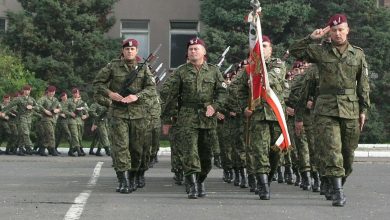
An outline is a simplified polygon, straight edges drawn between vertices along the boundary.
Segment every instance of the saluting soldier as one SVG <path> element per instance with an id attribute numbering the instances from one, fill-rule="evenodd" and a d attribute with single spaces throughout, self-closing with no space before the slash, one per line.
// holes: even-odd
<path id="1" fill-rule="evenodd" d="M 212 167 L 212 146 L 216 133 L 217 120 L 215 115 L 216 111 L 221 109 L 227 86 L 222 77 L 217 66 L 206 63 L 206 47 L 204 41 L 198 38 L 192 38 L 187 45 L 187 54 L 188 62 L 178 67 L 173 75 L 166 81 L 170 81 L 169 91 L 161 91 L 162 109 L 173 101 L 179 100 L 178 105 L 177 127 L 179 131 L 178 146 L 179 144 L 183 154 L 183 159 L 182 159 L 185 178 L 190 187 L 188 197 L 190 199 L 206 196 L 204 182 Z M 165 125 L 163 127 L 164 133 L 167 133 L 169 126 Z"/>
<path id="2" fill-rule="evenodd" d="M 369 94 L 369 88 L 367 64 L 363 50 L 361 48 L 351 45 L 348 41 L 349 28 L 346 15 L 342 14 L 337 14 L 331 17 L 326 27 L 322 29 L 316 29 L 307 37 L 292 44 L 290 50 L 291 54 L 295 57 L 309 61 L 317 64 L 319 73 L 319 82 L 318 95 L 314 109 L 316 126 L 318 130 L 318 141 L 321 145 L 323 155 L 325 162 L 325 174 L 332 182 L 333 189 L 332 206 L 345 206 L 346 200 L 343 190 L 343 185 L 346 179 L 352 173 L 352 165 L 354 158 L 354 152 L 358 145 L 360 133 L 363 128 L 365 121 L 366 113 L 370 105 Z M 316 41 L 328 36 L 328 33 L 332 42 L 324 42 L 320 44 Z M 296 122 L 296 129 L 301 130 L 304 122 Z"/>
<path id="3" fill-rule="evenodd" d="M 129 193 L 133 191 L 134 187 L 136 174 L 141 165 L 141 158 L 144 142 L 146 125 L 145 116 L 145 100 L 153 96 L 156 91 L 154 78 L 146 64 L 141 69 L 137 58 L 139 43 L 134 39 L 129 38 L 122 42 L 122 46 L 121 57 L 112 61 L 98 73 L 93 83 L 97 94 L 111 99 L 112 103 L 109 108 L 110 119 L 110 130 L 112 141 L 112 155 L 114 168 L 116 172 L 119 184 L 117 191 L 123 193 Z M 125 89 L 126 93 L 122 93 Z M 132 154 L 130 158 L 130 151 Z"/>

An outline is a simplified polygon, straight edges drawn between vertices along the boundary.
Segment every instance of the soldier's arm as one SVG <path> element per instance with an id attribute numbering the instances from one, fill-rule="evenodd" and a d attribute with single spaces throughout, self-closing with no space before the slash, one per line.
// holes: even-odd
<path id="1" fill-rule="evenodd" d="M 370 107 L 369 91 L 370 91 L 369 85 L 368 74 L 368 69 L 367 62 L 366 62 L 364 54 L 362 56 L 362 61 L 361 68 L 358 74 L 357 75 L 357 95 L 359 99 L 359 107 L 360 113 L 365 114 L 367 113 L 367 111 Z"/>
<path id="2" fill-rule="evenodd" d="M 180 90 L 181 81 L 179 72 L 176 72 L 179 70 L 176 70 L 164 83 L 160 92 L 161 104 L 161 111 L 165 113 L 165 109 L 170 105 L 168 104 L 174 104 L 178 102 L 178 98 Z M 174 108 L 177 109 L 177 107 Z"/>
<path id="3" fill-rule="evenodd" d="M 321 46 L 318 41 L 319 40 L 313 40 L 310 36 L 310 35 L 300 40 L 296 41 L 290 46 L 289 50 L 291 55 L 299 59 L 306 60 L 309 62 L 317 62 L 320 57 L 321 53 Z"/>
<path id="4" fill-rule="evenodd" d="M 108 64 L 108 65 L 100 70 L 93 81 L 93 86 L 96 93 L 108 97 L 108 94 L 110 91 L 108 87 L 109 84 L 107 83 L 110 81 L 111 77 L 111 63 Z"/>
<path id="5" fill-rule="evenodd" d="M 227 94 L 227 84 L 225 83 L 221 73 L 220 73 L 219 69 L 216 68 L 216 73 L 215 78 L 216 76 L 215 95 L 215 100 L 211 105 L 214 109 L 216 111 L 223 110 L 224 108 L 225 101 Z"/>
<path id="6" fill-rule="evenodd" d="M 245 71 L 240 71 L 237 75 L 235 79 L 231 82 L 231 84 L 228 89 L 233 99 L 237 100 L 236 104 L 237 112 L 242 113 L 246 107 L 248 107 L 249 92 L 249 88 L 248 81 L 249 79 Z"/>

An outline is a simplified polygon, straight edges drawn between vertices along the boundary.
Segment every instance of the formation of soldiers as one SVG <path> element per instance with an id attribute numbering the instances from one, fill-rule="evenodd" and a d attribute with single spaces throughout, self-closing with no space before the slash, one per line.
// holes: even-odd
<path id="1" fill-rule="evenodd" d="M 96 155 L 101 155 L 101 148 L 111 155 L 118 182 L 117 192 L 128 194 L 145 185 L 145 173 L 157 154 L 160 130 L 170 138 L 172 170 L 176 185 L 184 184 L 189 200 L 207 196 L 205 182 L 213 164 L 223 169 L 223 181 L 245 188 L 258 195 L 261 200 L 271 199 L 270 187 L 272 180 L 298 186 L 303 189 L 321 193 L 336 206 L 344 206 L 346 201 L 343 191 L 343 185 L 352 171 L 353 153 L 357 146 L 360 132 L 363 127 L 366 112 L 369 107 L 367 65 L 362 50 L 349 44 L 347 40 L 349 29 L 345 15 L 338 14 L 330 18 L 326 28 L 316 30 L 306 38 L 291 45 L 290 51 L 297 59 L 289 72 L 283 59 L 272 57 L 272 41 L 268 36 L 262 36 L 264 54 L 270 85 L 285 109 L 292 146 L 286 151 L 282 151 L 274 144 L 281 132 L 275 113 L 265 101 L 251 102 L 251 77 L 246 69 L 250 59 L 244 60 L 232 71 L 221 74 L 219 66 L 207 63 L 205 42 L 197 37 L 187 43 L 187 62 L 177 68 L 157 92 L 156 79 L 146 62 L 141 63 L 138 54 L 139 43 L 134 39 L 127 39 L 122 42 L 121 57 L 113 60 L 100 70 L 93 82 L 95 102 L 90 107 L 80 98 L 79 89 L 72 89 L 72 98 L 68 100 L 66 94 L 62 93 L 60 102 L 54 97 L 55 87 L 49 86 L 44 97 L 36 101 L 29 96 L 32 87 L 26 85 L 20 97 L 5 96 L 1 111 L 2 125 L 8 124 L 8 140 L 6 153 L 31 154 L 33 146 L 29 137 L 32 115 L 37 113 L 40 130 L 39 155 L 46 156 L 46 148 L 52 156 L 58 155 L 57 148 L 63 134 L 69 143 L 69 156 L 84 156 L 81 138 L 85 120 L 90 117 L 94 119 L 91 130 L 100 138 L 94 139 L 98 144 Z"/>

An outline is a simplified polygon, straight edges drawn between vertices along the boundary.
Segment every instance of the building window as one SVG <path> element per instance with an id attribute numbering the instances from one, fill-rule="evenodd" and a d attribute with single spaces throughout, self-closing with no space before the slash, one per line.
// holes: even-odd
<path id="1" fill-rule="evenodd" d="M 4 18 L 0 18 L 0 34 L 4 33 L 6 30 L 6 19 Z"/>
<path id="2" fill-rule="evenodd" d="M 136 39 L 139 43 L 140 46 L 137 48 L 139 49 L 138 54 L 141 58 L 145 58 L 146 59 L 149 54 L 149 21 L 147 20 L 121 20 L 121 37 L 124 39 L 131 38 Z"/>
<path id="3" fill-rule="evenodd" d="M 199 26 L 197 21 L 171 21 L 170 24 L 170 68 L 175 68 L 186 62 L 185 57 L 187 52 L 186 47 L 187 42 L 192 38 L 197 37 L 198 33 Z"/>

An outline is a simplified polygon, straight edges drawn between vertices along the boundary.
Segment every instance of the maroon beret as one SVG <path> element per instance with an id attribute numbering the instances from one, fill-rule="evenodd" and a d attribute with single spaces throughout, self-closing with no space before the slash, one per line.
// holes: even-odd
<path id="1" fill-rule="evenodd" d="M 265 35 L 262 35 L 262 42 L 269 42 L 271 44 L 272 43 L 269 37 Z"/>
<path id="2" fill-rule="evenodd" d="M 77 88 L 73 88 L 72 90 L 72 94 L 78 93 L 79 91 L 79 89 Z"/>
<path id="3" fill-rule="evenodd" d="M 23 86 L 23 90 L 30 90 L 33 88 L 29 85 L 27 84 Z"/>
<path id="4" fill-rule="evenodd" d="M 47 88 L 47 92 L 55 92 L 56 91 L 56 87 L 54 86 L 48 86 Z"/>
<path id="5" fill-rule="evenodd" d="M 62 92 L 60 95 L 60 98 L 67 95 L 67 93 L 66 92 Z"/>
<path id="6" fill-rule="evenodd" d="M 126 39 L 122 42 L 122 46 L 123 48 L 128 47 L 138 47 L 139 44 L 137 40 L 129 38 L 127 39 Z"/>
<path id="7" fill-rule="evenodd" d="M 10 95 L 7 94 L 3 96 L 3 99 L 7 99 L 10 98 Z"/>
<path id="8" fill-rule="evenodd" d="M 293 68 L 299 68 L 303 67 L 303 62 L 301 61 L 295 61 L 293 65 Z"/>
<path id="9" fill-rule="evenodd" d="M 331 27 L 336 26 L 342 23 L 347 23 L 347 19 L 346 15 L 342 14 L 336 14 L 332 16 L 329 20 L 327 24 L 327 25 Z"/>
<path id="10" fill-rule="evenodd" d="M 201 39 L 197 37 L 195 38 L 190 39 L 188 43 L 187 44 L 187 50 L 189 46 L 194 45 L 198 45 L 196 44 L 202 45 L 205 49 L 206 47 L 205 42 Z"/>

